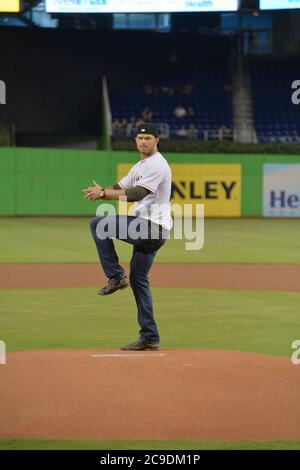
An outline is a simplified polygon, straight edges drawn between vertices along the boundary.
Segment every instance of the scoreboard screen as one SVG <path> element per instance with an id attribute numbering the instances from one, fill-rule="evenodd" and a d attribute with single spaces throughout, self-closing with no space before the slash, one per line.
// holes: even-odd
<path id="1" fill-rule="evenodd" d="M 50 13 L 134 13 L 157 12 L 165 13 L 178 12 L 199 12 L 236 11 L 238 8 L 238 0 L 46 0 L 46 11 Z"/>

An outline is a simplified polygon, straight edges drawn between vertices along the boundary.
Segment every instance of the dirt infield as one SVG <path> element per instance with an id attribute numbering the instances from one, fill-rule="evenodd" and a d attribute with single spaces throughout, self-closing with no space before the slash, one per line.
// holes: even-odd
<path id="1" fill-rule="evenodd" d="M 154 264 L 150 274 L 151 284 L 155 287 L 180 287 L 226 289 L 300 291 L 300 265 L 217 264 Z M 0 288 L 7 288 L 79 287 L 101 285 L 106 282 L 103 273 L 98 264 L 1 264 L 0 269 Z M 127 272 L 128 266 L 124 265 Z"/>
<path id="2" fill-rule="evenodd" d="M 133 439 L 178 439 L 263 440 L 300 439 L 300 403 L 295 394 L 300 388 L 300 370 L 286 358 L 239 352 L 196 350 L 162 350 L 155 352 L 126 353 L 121 351 L 74 350 L 29 351 L 7 354 L 7 365 L 0 366 L 0 438 L 24 438 Z"/>

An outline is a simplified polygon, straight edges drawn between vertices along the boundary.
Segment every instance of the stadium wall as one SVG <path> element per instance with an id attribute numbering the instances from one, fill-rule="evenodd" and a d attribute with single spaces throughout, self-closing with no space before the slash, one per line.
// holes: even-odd
<path id="1" fill-rule="evenodd" d="M 56 215 L 67 216 L 94 215 L 97 206 L 83 199 L 81 189 L 91 184 L 93 179 L 105 186 L 115 183 L 125 169 L 137 161 L 138 157 L 137 152 L 108 152 L 18 148 L 0 148 L 0 216 Z M 300 164 L 300 156 L 290 155 L 262 155 L 186 154 L 166 153 L 165 155 L 173 169 L 174 191 L 174 201 L 189 202 L 205 202 L 205 210 L 211 206 L 206 215 L 220 217 L 237 216 L 258 217 L 263 215 L 263 165 L 268 164 Z M 219 201 L 219 196 L 225 200 L 225 186 L 222 181 L 227 179 L 227 189 L 231 180 L 236 182 L 233 211 L 229 207 L 231 201 Z"/>

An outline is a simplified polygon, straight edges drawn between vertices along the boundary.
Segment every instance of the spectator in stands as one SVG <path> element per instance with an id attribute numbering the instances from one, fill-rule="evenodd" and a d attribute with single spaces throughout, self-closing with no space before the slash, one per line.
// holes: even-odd
<path id="1" fill-rule="evenodd" d="M 188 82 L 182 85 L 178 85 L 177 87 L 177 91 L 185 95 L 189 95 L 194 92 L 195 88 L 193 84 L 190 82 Z"/>
<path id="2" fill-rule="evenodd" d="M 144 119 L 144 121 L 146 121 L 151 122 L 153 117 L 154 112 L 148 107 L 147 107 L 142 111 L 142 115 Z"/>
<path id="3" fill-rule="evenodd" d="M 112 136 L 116 138 L 119 138 L 121 135 L 122 134 L 121 129 L 121 123 L 119 119 L 117 117 L 112 123 Z"/>
<path id="4" fill-rule="evenodd" d="M 176 133 L 177 137 L 182 138 L 186 138 L 188 134 L 187 131 L 186 127 L 185 126 L 181 126 L 181 128 L 176 131 Z"/>
<path id="5" fill-rule="evenodd" d="M 190 124 L 188 129 L 187 130 L 187 138 L 190 139 L 197 139 L 198 137 L 198 131 L 195 126 L 196 125 Z"/>
<path id="6" fill-rule="evenodd" d="M 145 93 L 145 94 L 150 95 L 154 94 L 154 89 L 152 85 L 151 84 L 147 84 L 144 89 Z"/>
<path id="7" fill-rule="evenodd" d="M 173 96 L 174 92 L 174 87 L 166 85 L 162 85 L 161 88 L 161 92 L 164 96 L 165 95 Z"/>
<path id="8" fill-rule="evenodd" d="M 191 82 L 187 82 L 189 83 L 184 84 L 182 88 L 182 90 L 183 94 L 188 95 L 189 95 L 194 92 L 195 88 L 193 84 Z"/>
<path id="9" fill-rule="evenodd" d="M 174 113 L 175 117 L 180 118 L 186 117 L 187 113 L 186 109 L 182 106 L 181 105 L 177 105 L 175 109 L 174 108 Z"/>
<path id="10" fill-rule="evenodd" d="M 135 127 L 137 127 L 141 124 L 145 122 L 144 121 L 143 117 L 139 116 L 136 121 L 135 123 Z"/>
<path id="11" fill-rule="evenodd" d="M 148 95 L 154 95 L 158 94 L 160 90 L 159 89 L 159 88 L 154 86 L 151 84 L 147 84 L 144 88 L 145 93 Z"/>
<path id="12" fill-rule="evenodd" d="M 194 117 L 195 115 L 195 113 L 192 107 L 190 105 L 187 109 L 187 116 L 190 117 Z"/>
<path id="13" fill-rule="evenodd" d="M 132 138 L 134 134 L 135 126 L 135 122 L 136 120 L 134 116 L 132 116 L 129 121 L 126 128 L 126 135 L 128 138 Z"/>
<path id="14" fill-rule="evenodd" d="M 187 130 L 185 126 L 181 126 L 181 128 L 176 131 L 177 138 L 178 137 L 182 138 L 180 139 L 185 139 L 187 136 Z"/>
<path id="15" fill-rule="evenodd" d="M 126 135 L 127 128 L 128 122 L 126 118 L 123 118 L 121 122 L 121 133 L 122 137 L 125 137 Z"/>

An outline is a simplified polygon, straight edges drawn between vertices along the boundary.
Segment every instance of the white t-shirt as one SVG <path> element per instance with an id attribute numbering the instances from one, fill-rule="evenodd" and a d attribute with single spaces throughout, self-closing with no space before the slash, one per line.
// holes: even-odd
<path id="1" fill-rule="evenodd" d="M 171 216 L 170 201 L 172 178 L 171 170 L 166 159 L 158 152 L 138 162 L 130 169 L 129 173 L 118 182 L 122 189 L 141 186 L 151 191 L 149 194 L 139 201 L 135 202 L 135 209 L 136 215 L 142 218 L 149 219 L 155 223 L 160 225 L 169 231 L 172 227 L 173 223 Z"/>

